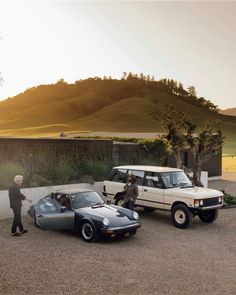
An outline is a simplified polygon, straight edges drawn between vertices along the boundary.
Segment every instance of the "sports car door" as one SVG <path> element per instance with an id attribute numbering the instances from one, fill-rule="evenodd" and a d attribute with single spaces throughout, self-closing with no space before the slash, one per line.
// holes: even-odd
<path id="1" fill-rule="evenodd" d="M 39 226 L 40 228 L 47 229 L 53 229 L 57 230 L 64 229 L 73 229 L 74 227 L 74 218 L 75 214 L 73 210 L 65 210 L 64 212 L 60 209 L 58 209 L 53 200 L 49 198 L 46 198 L 41 200 L 38 204 L 35 215 L 36 222 Z"/>

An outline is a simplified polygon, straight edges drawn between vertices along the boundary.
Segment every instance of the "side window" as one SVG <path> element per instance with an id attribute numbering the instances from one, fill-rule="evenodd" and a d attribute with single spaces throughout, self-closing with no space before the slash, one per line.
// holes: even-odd
<path id="1" fill-rule="evenodd" d="M 162 174 L 162 179 L 167 189 L 168 188 L 172 188 L 173 186 L 171 176 L 171 174 L 165 173 Z"/>
<path id="2" fill-rule="evenodd" d="M 131 175 L 129 174 L 134 174 L 132 175 L 136 176 L 136 184 L 142 186 L 143 184 L 144 175 L 144 171 L 133 170 L 129 170 L 128 174 Z"/>
<path id="3" fill-rule="evenodd" d="M 39 205 L 39 211 L 43 212 L 52 213 L 57 211 L 57 209 L 52 199 L 48 198 L 44 198 L 40 204 Z"/>
<path id="4" fill-rule="evenodd" d="M 127 170 L 123 169 L 117 169 L 113 175 L 112 179 L 110 180 L 114 182 L 126 183 L 127 181 Z"/>
<path id="5" fill-rule="evenodd" d="M 146 172 L 145 179 L 145 185 L 149 187 L 160 188 L 162 188 L 162 185 L 161 180 L 158 174 L 159 173 L 151 172 Z"/>

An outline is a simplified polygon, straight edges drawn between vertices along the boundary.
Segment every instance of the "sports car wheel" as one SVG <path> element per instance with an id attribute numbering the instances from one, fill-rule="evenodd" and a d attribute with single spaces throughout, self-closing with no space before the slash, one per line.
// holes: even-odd
<path id="1" fill-rule="evenodd" d="M 87 221 L 83 223 L 81 227 L 81 235 L 82 237 L 85 241 L 90 242 L 95 241 L 96 237 L 95 235 L 95 231 L 94 226 L 89 222 Z"/>
<path id="2" fill-rule="evenodd" d="M 188 208 L 188 207 L 182 204 L 178 204 L 173 207 L 171 214 L 172 221 L 175 226 L 182 229 L 186 228 L 191 226 L 192 222 L 193 215 L 191 211 Z"/>
<path id="3" fill-rule="evenodd" d="M 215 221 L 217 219 L 218 215 L 218 209 L 213 209 L 215 210 L 201 211 L 199 213 L 199 217 L 202 222 L 207 223 L 211 223 Z"/>

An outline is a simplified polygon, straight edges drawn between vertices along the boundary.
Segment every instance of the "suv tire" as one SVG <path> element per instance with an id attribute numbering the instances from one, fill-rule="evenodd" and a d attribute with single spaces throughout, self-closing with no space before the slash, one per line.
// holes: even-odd
<path id="1" fill-rule="evenodd" d="M 193 215 L 186 205 L 182 204 L 178 204 L 173 207 L 171 213 L 171 218 L 174 225 L 179 228 L 183 229 L 191 226 L 192 224 Z"/>
<path id="2" fill-rule="evenodd" d="M 115 205 L 122 207 L 123 207 L 124 201 L 124 195 L 118 195 L 115 200 Z"/>
<path id="3" fill-rule="evenodd" d="M 211 223 L 215 221 L 217 219 L 218 215 L 218 209 L 212 209 L 214 210 L 201 211 L 200 210 L 198 214 L 200 219 L 200 220 L 205 223 Z"/>

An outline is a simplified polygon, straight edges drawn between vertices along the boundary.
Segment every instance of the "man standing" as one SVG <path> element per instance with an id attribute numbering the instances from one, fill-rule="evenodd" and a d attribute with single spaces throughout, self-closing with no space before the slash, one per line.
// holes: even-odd
<path id="1" fill-rule="evenodd" d="M 27 233 L 27 230 L 23 228 L 23 226 L 21 220 L 21 214 L 22 200 L 26 200 L 30 203 L 32 202 L 31 199 L 25 197 L 20 191 L 20 186 L 22 185 L 23 181 L 23 176 L 17 174 L 14 178 L 14 183 L 10 186 L 9 191 L 10 204 L 10 208 L 12 209 L 14 214 L 14 218 L 11 230 L 11 236 L 19 236 L 22 234 Z M 19 227 L 20 232 L 18 233 L 17 231 L 17 227 Z"/>
<path id="2" fill-rule="evenodd" d="M 124 190 L 125 195 L 124 198 L 124 203 L 123 207 L 128 209 L 133 210 L 136 200 L 138 196 L 138 187 L 136 183 L 136 179 L 135 175 L 129 175 L 128 179 L 128 183 L 125 185 Z"/>

